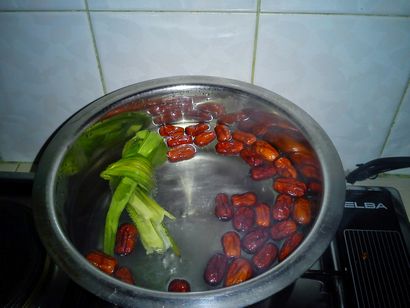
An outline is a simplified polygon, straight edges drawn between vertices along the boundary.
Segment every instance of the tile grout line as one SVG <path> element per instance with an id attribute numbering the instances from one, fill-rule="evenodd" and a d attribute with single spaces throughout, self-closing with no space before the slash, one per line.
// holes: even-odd
<path id="1" fill-rule="evenodd" d="M 95 55 L 101 83 L 104 96 L 106 93 L 107 95 L 107 90 L 103 73 L 102 67 L 98 50 L 97 46 L 96 39 L 92 23 L 90 11 L 88 9 L 88 0 L 84 0 L 86 8 L 87 17 L 90 30 L 92 38 L 92 42 Z"/>
<path id="2" fill-rule="evenodd" d="M 15 10 L 0 9 L 0 13 L 11 13 L 50 12 L 94 12 L 101 13 L 105 12 L 112 13 L 159 13 L 219 13 L 232 14 L 255 13 L 255 10 L 245 10 L 241 11 L 231 10 L 160 10 L 150 9 L 152 10 L 144 9 L 88 9 L 88 3 L 86 4 L 87 8 L 85 9 L 42 9 L 13 9 Z M 259 8 L 259 12 L 256 13 L 268 15 L 305 15 L 328 16 L 348 16 L 371 17 L 383 17 L 406 18 L 410 18 L 410 15 L 402 14 L 359 13 L 343 13 L 321 12 L 291 12 L 269 11 L 264 11 L 262 12 Z M 257 3 L 261 3 L 257 0 Z"/>
<path id="3" fill-rule="evenodd" d="M 395 111 L 387 133 L 380 152 L 378 157 L 382 157 L 384 151 L 390 138 L 392 131 L 393 128 L 400 110 L 402 106 L 407 93 L 408 92 L 410 91 L 410 79 L 408 79 L 407 83 L 404 90 L 399 102 L 398 106 L 397 106 Z"/>
<path id="4" fill-rule="evenodd" d="M 257 0 L 256 20 L 255 23 L 254 41 L 253 48 L 252 60 L 251 75 L 251 83 L 254 84 L 255 72 L 256 61 L 257 47 L 258 43 L 259 27 L 260 10 L 261 6 L 261 1 L 263 0 Z"/>

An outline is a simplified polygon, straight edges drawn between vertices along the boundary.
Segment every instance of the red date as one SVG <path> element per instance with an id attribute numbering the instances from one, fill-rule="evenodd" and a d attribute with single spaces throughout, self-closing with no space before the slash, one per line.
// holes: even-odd
<path id="1" fill-rule="evenodd" d="M 217 124 L 214 129 L 215 132 L 217 137 L 217 140 L 221 142 L 222 141 L 228 141 L 232 138 L 230 130 L 228 126 L 221 124 Z"/>
<path id="2" fill-rule="evenodd" d="M 199 104 L 195 107 L 198 109 L 202 111 L 210 113 L 213 117 L 217 118 L 221 116 L 221 115 L 225 113 L 225 109 L 223 104 L 212 102 L 208 102 L 200 104 Z"/>
<path id="3" fill-rule="evenodd" d="M 240 130 L 235 130 L 232 134 L 232 138 L 238 141 L 243 143 L 244 145 L 249 146 L 255 142 L 256 140 L 256 136 L 250 133 L 245 132 Z"/>
<path id="4" fill-rule="evenodd" d="M 205 123 L 199 123 L 197 124 L 188 126 L 185 128 L 185 132 L 186 134 L 191 136 L 195 136 L 201 133 L 206 131 L 210 128 L 209 124 Z"/>
<path id="5" fill-rule="evenodd" d="M 184 145 L 180 145 L 176 147 L 170 149 L 167 153 L 168 160 L 171 162 L 176 162 L 184 160 L 187 160 L 195 156 L 196 151 L 195 147 L 193 145 L 185 144 Z"/>
<path id="6" fill-rule="evenodd" d="M 199 133 L 199 134 L 195 136 L 194 143 L 198 146 L 205 146 L 213 141 L 216 137 L 216 136 L 215 132 L 211 131 L 204 131 L 206 132 Z"/>
<path id="7" fill-rule="evenodd" d="M 253 180 L 258 181 L 268 179 L 273 177 L 277 174 L 277 170 L 275 166 L 273 165 L 264 165 L 260 166 L 252 167 L 250 170 L 250 175 Z"/>
<path id="8" fill-rule="evenodd" d="M 230 140 L 232 141 L 225 141 L 219 142 L 215 145 L 215 149 L 217 153 L 224 155 L 238 155 L 243 148 L 243 144 L 242 143 L 235 140 Z"/>
<path id="9" fill-rule="evenodd" d="M 320 172 L 318 168 L 312 165 L 301 165 L 303 166 L 299 166 L 299 170 L 302 175 L 307 179 L 312 180 L 321 181 L 322 177 Z"/>
<path id="10" fill-rule="evenodd" d="M 310 223 L 312 218 L 311 211 L 311 205 L 309 200 L 305 198 L 297 198 L 295 201 L 293 210 L 292 217 L 296 222 L 302 225 L 306 225 Z"/>
<path id="11" fill-rule="evenodd" d="M 257 136 L 263 136 L 268 130 L 269 126 L 268 126 L 264 123 L 257 123 L 259 124 L 255 124 L 252 128 L 252 133 Z"/>
<path id="12" fill-rule="evenodd" d="M 227 195 L 223 193 L 219 193 L 215 198 L 215 216 L 222 221 L 229 221 L 233 216 L 233 209 L 231 205 L 229 204 L 229 200 Z"/>
<path id="13" fill-rule="evenodd" d="M 271 238 L 274 240 L 281 240 L 291 235 L 297 231 L 297 224 L 292 220 L 288 220 L 280 222 L 279 222 L 271 227 Z"/>
<path id="14" fill-rule="evenodd" d="M 270 208 L 267 204 L 263 203 L 259 203 L 255 208 L 255 224 L 261 227 L 269 227 L 270 225 Z"/>
<path id="15" fill-rule="evenodd" d="M 200 110 L 189 110 L 183 113 L 183 117 L 185 121 L 205 122 L 209 122 L 212 121 L 213 117 L 209 112 L 207 112 Z"/>
<path id="16" fill-rule="evenodd" d="M 239 257 L 241 254 L 241 243 L 239 234 L 234 231 L 227 231 L 222 237 L 221 241 L 223 249 L 224 252 L 227 257 Z"/>
<path id="17" fill-rule="evenodd" d="M 308 185 L 308 190 L 313 193 L 318 194 L 322 193 L 323 189 L 322 184 L 319 182 L 310 182 Z"/>
<path id="18" fill-rule="evenodd" d="M 193 140 L 192 136 L 188 135 L 175 135 L 170 137 L 166 140 L 168 147 L 173 147 L 184 144 L 192 144 L 193 142 Z"/>
<path id="19" fill-rule="evenodd" d="M 231 196 L 231 202 L 234 207 L 245 206 L 253 206 L 255 205 L 257 201 L 257 197 L 255 193 L 251 192 L 247 192 L 245 193 L 239 194 L 235 194 Z"/>
<path id="20" fill-rule="evenodd" d="M 240 151 L 240 156 L 248 165 L 252 167 L 261 166 L 264 162 L 263 158 L 259 155 L 247 148 L 244 149 Z"/>
<path id="21" fill-rule="evenodd" d="M 204 273 L 204 279 L 207 284 L 211 286 L 215 286 L 219 284 L 224 278 L 227 269 L 228 263 L 228 259 L 226 255 L 219 253 L 217 253 L 212 256 L 209 260 L 206 266 Z"/>
<path id="22" fill-rule="evenodd" d="M 255 214 L 252 208 L 248 207 L 240 207 L 234 212 L 234 216 L 232 222 L 234 228 L 239 231 L 248 231 L 253 226 L 255 219 Z"/>
<path id="23" fill-rule="evenodd" d="M 122 281 L 133 285 L 134 283 L 135 285 L 134 279 L 130 270 L 126 267 L 119 267 L 114 273 L 114 277 Z"/>
<path id="24" fill-rule="evenodd" d="M 239 121 L 237 126 L 239 129 L 247 132 L 251 132 L 253 127 L 257 124 L 249 118 L 248 119 L 241 121 Z"/>
<path id="25" fill-rule="evenodd" d="M 98 251 L 92 251 L 86 255 L 86 259 L 92 264 L 99 269 L 105 273 L 111 275 L 113 274 L 117 266 L 117 262 L 116 259 L 102 252 Z"/>
<path id="26" fill-rule="evenodd" d="M 306 184 L 293 178 L 279 178 L 274 181 L 273 187 L 277 192 L 282 193 L 288 194 L 292 196 L 300 197 L 304 195 L 306 192 L 307 188 Z"/>
<path id="27" fill-rule="evenodd" d="M 283 177 L 297 178 L 297 172 L 296 170 L 289 159 L 285 157 L 281 157 L 277 159 L 276 159 L 274 163 L 275 167 L 276 167 L 279 175 Z"/>
<path id="28" fill-rule="evenodd" d="M 230 264 L 228 268 L 224 285 L 226 287 L 232 286 L 243 282 L 249 279 L 253 276 L 253 272 L 252 267 L 250 263 L 247 259 L 243 258 L 237 258 Z"/>
<path id="29" fill-rule="evenodd" d="M 156 125 L 164 125 L 177 122 L 181 120 L 183 118 L 182 111 L 180 110 L 168 110 L 163 113 L 154 117 L 153 118 L 153 123 Z"/>
<path id="30" fill-rule="evenodd" d="M 114 250 L 116 254 L 123 256 L 130 254 L 134 249 L 137 240 L 138 232 L 136 228 L 133 224 L 127 223 L 125 223 L 120 226 L 117 231 L 116 238 L 115 248 Z"/>
<path id="31" fill-rule="evenodd" d="M 279 194 L 276 198 L 275 202 L 272 208 L 272 215 L 275 220 L 282 221 L 288 219 L 293 208 L 293 204 L 294 202 L 292 197 L 288 195 L 284 194 Z"/>
<path id="32" fill-rule="evenodd" d="M 170 124 L 166 124 L 168 125 L 164 125 L 159 128 L 159 134 L 164 137 L 168 136 L 183 135 L 184 133 L 184 128 L 177 126 L 172 125 Z"/>
<path id="33" fill-rule="evenodd" d="M 252 256 L 251 261 L 255 268 L 259 271 L 264 271 L 266 270 L 273 264 L 277 257 L 278 253 L 278 249 L 276 245 L 270 242 L 266 242 L 256 254 Z"/>
<path id="34" fill-rule="evenodd" d="M 250 254 L 253 254 L 257 252 L 268 239 L 269 238 L 269 234 L 264 229 L 258 228 L 256 229 L 251 231 L 245 235 L 242 239 L 241 246 L 244 251 Z"/>
<path id="35" fill-rule="evenodd" d="M 256 153 L 262 156 L 265 160 L 269 161 L 273 161 L 279 156 L 279 152 L 272 146 L 267 142 L 262 140 L 256 140 L 252 145 L 252 150 Z"/>
<path id="36" fill-rule="evenodd" d="M 279 262 L 283 261 L 285 259 L 297 248 L 304 238 L 303 233 L 299 232 L 298 232 L 296 233 L 295 233 L 287 239 L 284 242 L 279 252 L 278 257 Z"/>
<path id="37" fill-rule="evenodd" d="M 188 281 L 184 279 L 174 279 L 169 283 L 168 287 L 168 291 L 171 292 L 189 292 L 192 290 Z"/>
<path id="38" fill-rule="evenodd" d="M 241 121 L 246 119 L 249 117 L 244 113 L 239 111 L 239 112 L 232 113 L 228 113 L 221 115 L 218 119 L 217 123 L 220 124 L 231 125 L 239 121 Z"/>

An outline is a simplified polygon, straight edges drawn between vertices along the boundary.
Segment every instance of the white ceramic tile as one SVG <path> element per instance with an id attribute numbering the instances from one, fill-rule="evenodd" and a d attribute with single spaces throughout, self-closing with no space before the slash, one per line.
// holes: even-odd
<path id="1" fill-rule="evenodd" d="M 370 14 L 379 14 L 410 15 L 410 1 L 406 0 L 345 0 L 341 1 L 331 0 L 261 0 L 261 8 L 262 12 L 287 12 L 332 13 Z"/>
<path id="2" fill-rule="evenodd" d="M 345 169 L 353 169 L 356 163 L 362 163 L 379 157 L 384 140 L 407 81 L 410 65 L 409 57 L 410 53 L 410 20 L 405 18 L 313 15 L 262 15 L 260 20 L 255 77 L 255 83 L 265 87 L 289 99 L 311 114 L 327 132 L 335 144 L 344 164 Z"/>
<path id="3" fill-rule="evenodd" d="M 40 13 L 0 13 L 0 125 L 0 157 L 6 161 L 32 161 L 42 145 L 55 129 L 73 113 L 102 94 L 102 89 L 99 74 L 88 23 L 86 13 L 50 13 Z"/>
<path id="4" fill-rule="evenodd" d="M 410 90 L 410 86 L 409 86 L 404 97 L 390 134 L 382 154 L 383 157 L 400 156 L 410 156 Z M 410 167 L 405 169 L 401 169 L 393 172 L 399 174 L 406 174 L 410 175 Z"/>
<path id="5" fill-rule="evenodd" d="M 34 0 L 36 1 L 30 0 L 0 0 L 0 9 L 7 10 L 70 10 L 85 9 L 85 0 Z"/>
<path id="6" fill-rule="evenodd" d="M 243 11 L 256 10 L 256 6 L 257 0 L 226 0 L 222 1 L 218 0 L 172 0 L 168 1 L 160 0 L 152 0 L 148 1 L 144 0 L 88 0 L 89 7 L 90 9 L 113 10 L 184 10 L 193 11 L 205 10 L 207 11 L 224 10 Z"/>
<path id="7" fill-rule="evenodd" d="M 255 21 L 255 14 L 193 13 L 158 13 L 98 12 L 92 14 L 92 18 L 104 76 L 108 90 L 114 90 L 133 83 L 154 78 L 176 75 L 212 75 L 250 81 L 252 61 L 253 44 Z"/>

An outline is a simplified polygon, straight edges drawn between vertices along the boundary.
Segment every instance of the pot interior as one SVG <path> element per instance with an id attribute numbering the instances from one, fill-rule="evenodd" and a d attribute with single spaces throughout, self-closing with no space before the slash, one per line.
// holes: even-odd
<path id="1" fill-rule="evenodd" d="M 281 156 L 290 160 L 297 171 L 297 178 L 307 186 L 305 197 L 311 203 L 312 221 L 308 225 L 298 224 L 298 230 L 307 237 L 321 210 L 323 181 L 321 164 L 301 125 L 282 109 L 262 98 L 239 90 L 213 86 L 194 85 L 160 88 L 123 97 L 99 110 L 87 119 L 86 126 L 71 143 L 67 152 L 61 162 L 55 187 L 55 198 L 56 218 L 64 233 L 78 251 L 83 255 L 93 250 L 102 250 L 105 216 L 110 202 L 111 194 L 109 183 L 100 177 L 100 173 L 111 163 L 120 158 L 123 145 L 130 137 L 130 127 L 135 124 L 131 116 L 117 131 L 100 137 L 97 147 L 87 148 L 79 140 L 91 140 L 97 136 L 88 135 L 87 127 L 136 111 L 150 115 L 150 122 L 144 127 L 157 132 L 161 125 L 169 123 L 184 127 L 205 121 L 210 124 L 212 131 L 218 120 L 218 116 L 200 108 L 205 104 L 213 103 L 222 105 L 226 113 L 245 113 L 244 117 L 230 125 L 231 131 L 236 129 L 256 133 L 258 139 L 267 141 L 279 151 Z M 127 266 L 133 274 L 137 286 L 158 291 L 166 291 L 169 281 L 175 278 L 182 278 L 190 281 L 192 291 L 204 291 L 222 287 L 220 285 L 211 287 L 202 279 L 208 259 L 216 252 L 222 252 L 221 237 L 225 232 L 235 230 L 231 221 L 220 221 L 215 215 L 215 197 L 219 192 L 230 196 L 251 191 L 257 194 L 258 202 L 264 202 L 272 209 L 278 194 L 272 187 L 273 179 L 278 178 L 280 174 L 266 180 L 256 181 L 250 177 L 250 166 L 240 156 L 219 155 L 215 150 L 216 140 L 206 146 L 197 148 L 195 156 L 191 159 L 173 163 L 167 161 L 155 170 L 156 187 L 151 195 L 157 202 L 176 217 L 175 222 L 165 218 L 165 224 L 181 251 L 181 257 L 176 257 L 170 249 L 163 255 L 146 255 L 141 243 L 137 243 L 135 251 L 127 256 L 116 256 L 120 265 Z M 268 239 L 280 249 L 285 241 Z M 131 222 L 125 210 L 120 222 Z M 250 260 L 253 256 L 243 251 L 242 256 Z M 277 258 L 269 270 L 274 271 L 278 263 Z M 271 226 L 279 222 L 271 217 Z M 242 238 L 246 232 L 237 231 Z M 256 270 L 255 277 L 259 274 Z"/>

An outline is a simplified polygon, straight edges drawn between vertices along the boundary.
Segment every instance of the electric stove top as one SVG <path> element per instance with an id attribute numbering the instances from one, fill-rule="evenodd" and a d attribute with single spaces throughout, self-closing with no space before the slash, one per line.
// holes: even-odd
<path id="1" fill-rule="evenodd" d="M 280 292 L 250 307 L 336 307 L 410 307 L 410 266 L 409 262 L 410 242 L 410 225 L 399 193 L 394 188 L 378 187 L 349 186 L 346 192 L 344 215 L 339 228 L 332 242 L 319 260 L 294 283 Z M 20 174 L 0 173 L 0 216 L 2 220 L 0 235 L 1 243 L 1 270 L 0 307 L 7 307 L 83 307 L 111 307 L 111 304 L 93 295 L 76 284 L 51 261 L 37 236 L 31 212 L 31 190 L 33 179 L 33 174 Z"/>

